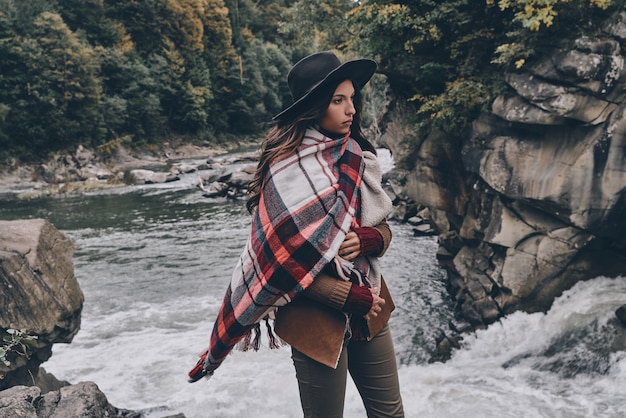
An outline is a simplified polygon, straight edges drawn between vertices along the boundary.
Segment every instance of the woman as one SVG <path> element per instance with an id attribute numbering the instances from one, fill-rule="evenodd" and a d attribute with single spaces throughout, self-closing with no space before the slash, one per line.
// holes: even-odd
<path id="1" fill-rule="evenodd" d="M 377 69 L 375 61 L 363 59 L 342 63 L 332 52 L 321 52 L 304 58 L 294 65 L 287 76 L 294 103 L 274 117 L 276 123 L 263 141 L 261 158 L 251 186 L 247 206 L 253 217 L 250 237 L 235 269 L 212 333 L 210 346 L 189 375 L 191 382 L 213 374 L 236 343 L 242 344 L 243 349 L 259 347 L 260 321 L 266 319 L 271 348 L 279 345 L 267 321 L 273 318 L 275 332 L 291 346 L 304 417 L 342 417 L 347 375 L 349 371 L 360 393 L 369 417 L 402 417 L 403 413 L 393 345 L 387 324 L 393 305 L 381 275 L 378 260 L 389 244 L 391 233 L 385 219 L 391 208 L 391 202 L 380 186 L 380 171 L 373 146 L 364 138 L 360 128 L 361 90 Z"/>

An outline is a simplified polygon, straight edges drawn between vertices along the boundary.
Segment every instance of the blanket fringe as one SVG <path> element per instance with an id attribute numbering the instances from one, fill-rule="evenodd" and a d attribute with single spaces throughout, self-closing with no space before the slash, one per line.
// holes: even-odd
<path id="1" fill-rule="evenodd" d="M 243 351 L 244 352 L 254 348 L 253 335 L 254 332 L 254 341 L 258 340 L 260 333 L 260 324 L 256 324 L 246 332 L 243 339 L 238 343 L 236 347 L 239 351 Z"/>
<path id="2" fill-rule="evenodd" d="M 258 351 L 260 347 L 261 333 L 260 324 L 256 324 L 254 330 L 255 335 L 252 341 L 252 348 L 254 351 Z"/>
<path id="3" fill-rule="evenodd" d="M 261 336 L 262 332 L 260 323 L 258 323 L 249 329 L 242 340 L 237 344 L 236 348 L 240 351 L 247 351 L 251 350 L 258 351 L 261 344 Z M 265 319 L 269 344 L 269 349 L 277 349 L 287 344 L 279 337 L 275 334 L 269 321 L 269 319 Z"/>
<path id="4" fill-rule="evenodd" d="M 284 341 L 275 335 L 270 324 L 268 319 L 265 320 L 266 323 L 267 331 L 269 342 L 269 348 L 271 349 L 275 349 L 279 348 L 284 345 Z"/>

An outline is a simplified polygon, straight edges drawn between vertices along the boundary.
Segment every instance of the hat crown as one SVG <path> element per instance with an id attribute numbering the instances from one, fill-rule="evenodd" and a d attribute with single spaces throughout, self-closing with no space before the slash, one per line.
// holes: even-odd
<path id="1" fill-rule="evenodd" d="M 275 120 L 290 114 L 302 105 L 324 86 L 329 87 L 335 86 L 343 80 L 349 79 L 353 82 L 355 89 L 362 89 L 376 71 L 377 65 L 375 61 L 368 59 L 359 59 L 342 63 L 332 51 L 324 51 L 307 56 L 296 63 L 288 73 L 287 80 L 290 92 L 294 102 L 272 118 Z"/>
<path id="2" fill-rule="evenodd" d="M 308 93 L 328 76 L 332 72 L 341 66 L 340 60 L 331 52 L 325 51 L 308 56 L 299 61 L 293 66 L 288 75 L 288 84 L 292 97 L 296 101 Z"/>

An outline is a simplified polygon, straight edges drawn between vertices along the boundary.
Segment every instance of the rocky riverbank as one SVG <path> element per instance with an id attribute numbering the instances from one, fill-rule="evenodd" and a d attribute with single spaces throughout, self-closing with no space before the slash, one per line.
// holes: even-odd
<path id="1" fill-rule="evenodd" d="M 259 144 L 254 141 L 227 146 L 183 144 L 175 147 L 165 144 L 157 151 L 117 149 L 114 153 L 103 155 L 81 146 L 72 153 L 55 157 L 44 163 L 29 165 L 19 165 L 15 163 L 0 169 L 0 194 L 14 194 L 20 199 L 31 199 L 53 195 L 88 192 L 98 190 L 132 185 L 155 184 L 179 181 L 183 175 L 196 173 L 196 181 L 191 187 L 197 187 L 206 198 L 244 199 L 258 161 Z M 383 176 L 383 186 L 395 205 L 389 219 L 412 224 L 416 235 L 435 235 L 436 230 L 431 219 L 432 213 L 427 207 L 418 204 L 406 194 L 406 174 L 392 170 Z"/>
<path id="2" fill-rule="evenodd" d="M 209 168 L 210 161 L 215 158 L 220 161 L 219 156 L 240 151 L 245 152 L 256 148 L 257 144 L 253 142 L 225 146 L 212 144 L 197 145 L 189 143 L 173 146 L 167 143 L 156 149 L 131 150 L 126 148 L 118 148 L 114 152 L 105 154 L 80 146 L 71 153 L 53 156 L 46 162 L 35 164 L 21 164 L 14 161 L 0 169 L 0 193 L 10 193 L 24 199 L 66 193 L 77 193 L 132 184 L 159 183 L 177 180 L 182 173 Z M 195 166 L 180 164 L 180 161 L 190 159 L 204 160 L 204 167 L 201 162 Z"/>

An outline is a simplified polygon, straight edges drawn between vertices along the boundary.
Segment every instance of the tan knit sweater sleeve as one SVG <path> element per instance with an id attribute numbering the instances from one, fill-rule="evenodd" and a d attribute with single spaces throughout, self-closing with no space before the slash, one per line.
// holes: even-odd
<path id="1" fill-rule="evenodd" d="M 348 281 L 342 280 L 331 276 L 325 273 L 320 273 L 304 292 L 305 296 L 336 309 L 341 310 L 343 307 L 348 296 L 352 283 Z M 375 227 L 381 235 L 383 240 L 383 248 L 381 252 L 378 256 L 382 256 L 386 251 L 390 244 L 392 237 L 391 229 L 385 219 Z"/>
<path id="2" fill-rule="evenodd" d="M 323 304 L 325 304 L 335 309 L 340 310 L 342 309 L 348 296 L 352 283 L 349 281 L 342 280 L 331 276 L 325 273 L 320 273 L 304 292 L 304 295 Z"/>
<path id="3" fill-rule="evenodd" d="M 383 220 L 373 228 L 376 228 L 381 235 L 383 240 L 383 248 L 380 254 L 378 254 L 378 258 L 384 255 L 388 248 L 392 239 L 392 233 L 389 225 L 386 220 Z"/>

